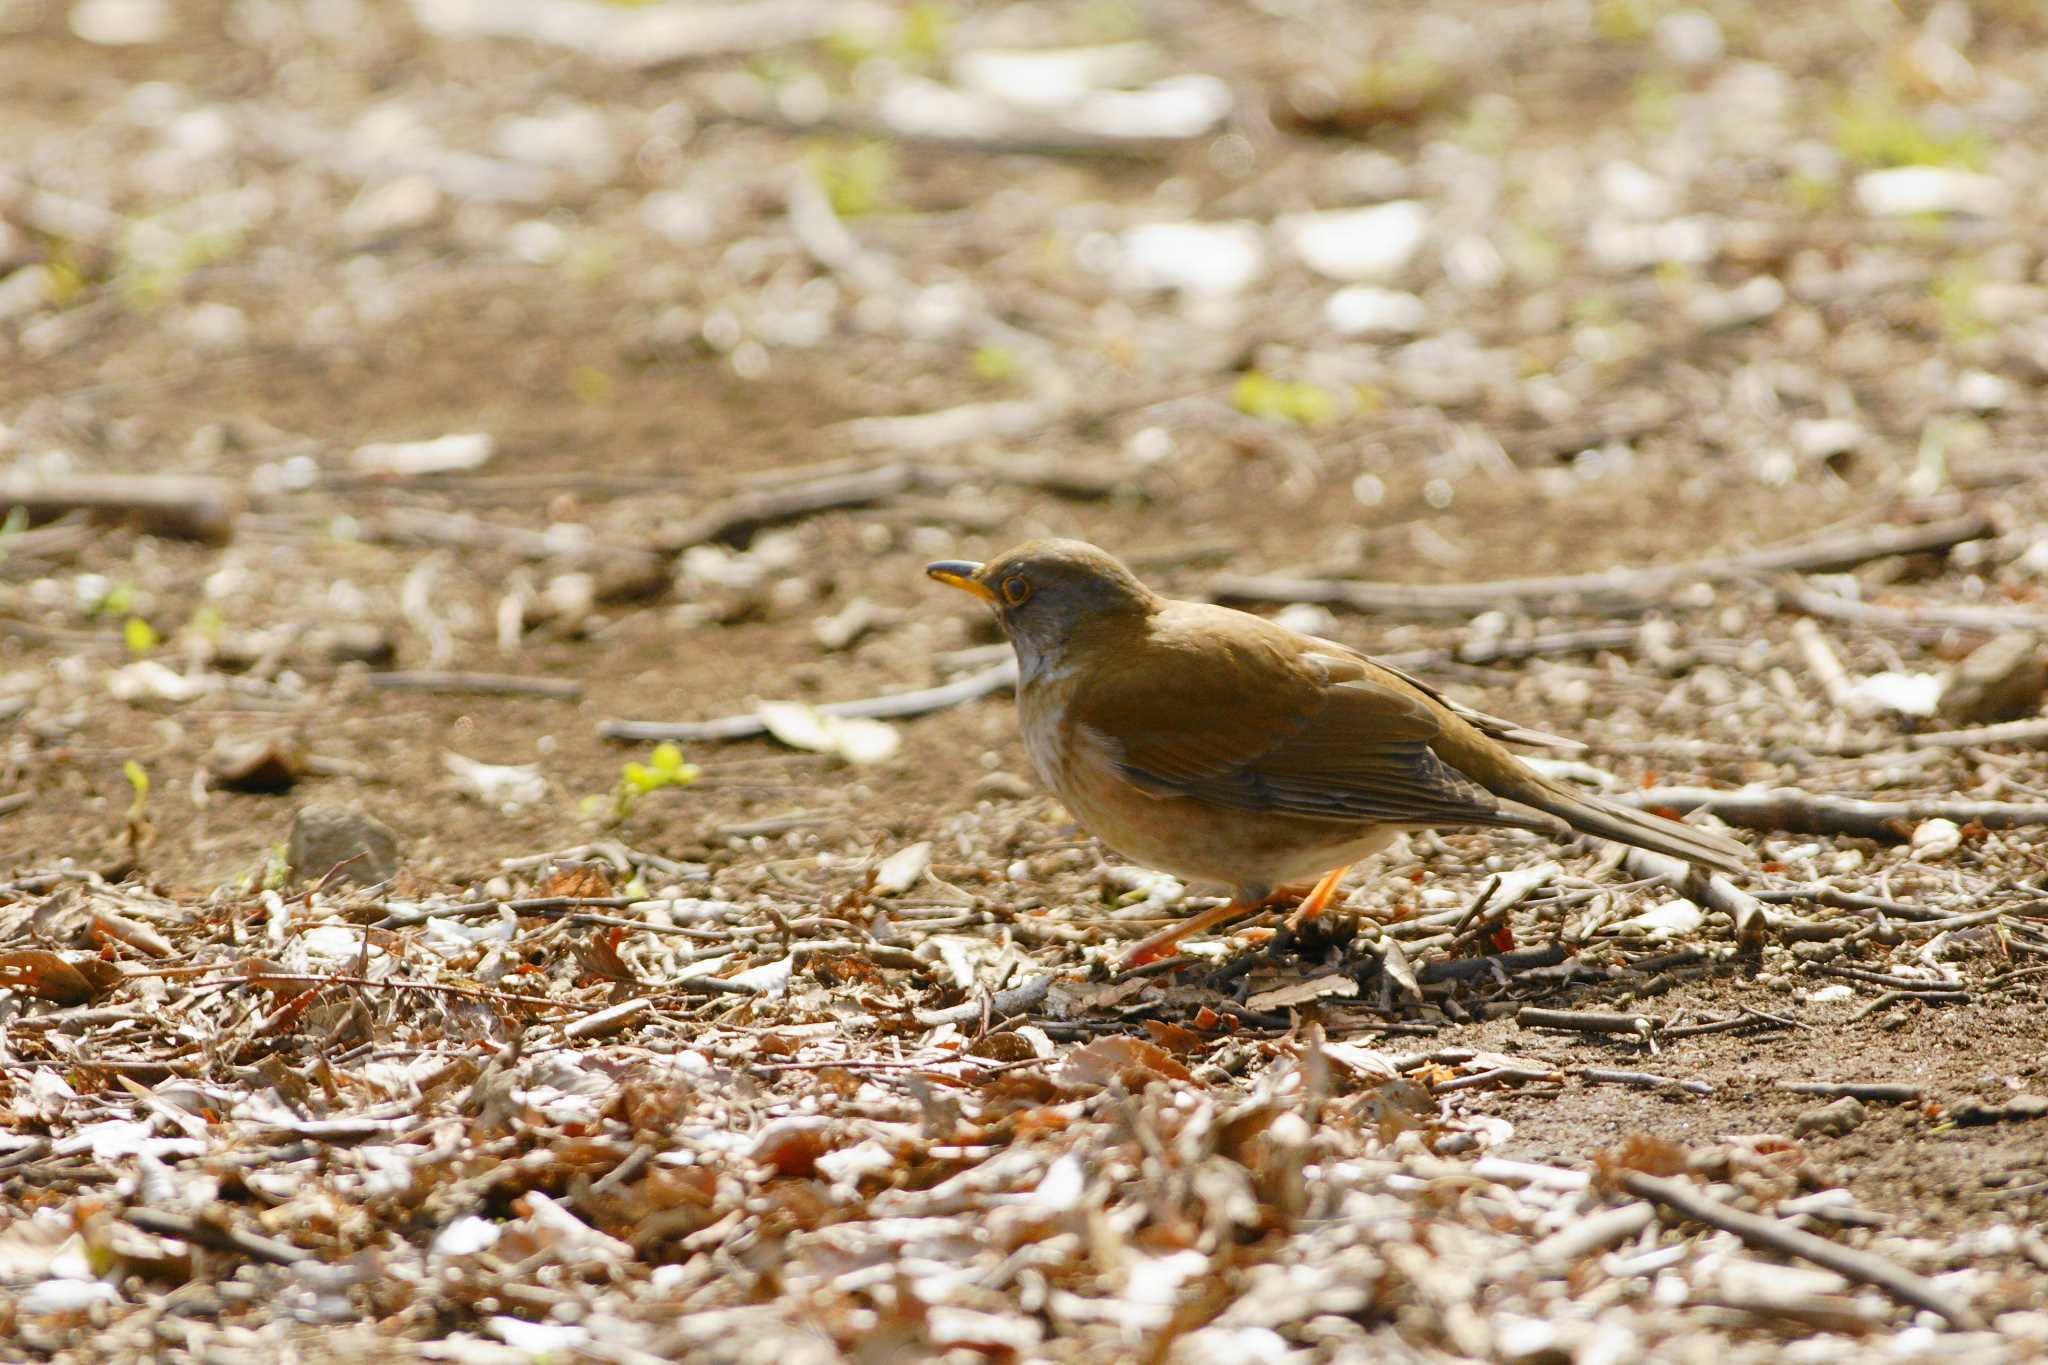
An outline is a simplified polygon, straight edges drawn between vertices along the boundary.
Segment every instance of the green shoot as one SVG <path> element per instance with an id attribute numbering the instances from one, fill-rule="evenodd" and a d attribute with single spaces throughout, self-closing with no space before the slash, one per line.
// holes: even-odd
<path id="1" fill-rule="evenodd" d="M 610 821 L 616 823 L 627 819 L 642 798 L 656 790 L 691 786 L 702 774 L 696 765 L 685 762 L 680 747 L 670 742 L 655 746 L 646 764 L 630 760 L 622 765 L 620 779 L 610 795 L 608 812 L 602 799 L 588 799 L 581 805 L 585 815 L 608 815 Z"/>
<path id="2" fill-rule="evenodd" d="M 1336 401 L 1329 392 L 1313 384 L 1278 380 L 1253 369 L 1241 375 L 1233 394 L 1233 404 L 1239 411 L 1251 416 L 1301 425 L 1320 425 L 1336 416 Z"/>
<path id="3" fill-rule="evenodd" d="M 154 627 L 144 618 L 137 616 L 129 616 L 123 623 L 123 638 L 125 646 L 130 654 L 139 657 L 147 655 L 161 643 L 161 637 Z"/>
<path id="4" fill-rule="evenodd" d="M 154 836 L 154 829 L 147 817 L 146 812 L 151 783 L 145 768 L 133 758 L 124 761 L 123 772 L 133 791 L 133 798 L 125 816 L 124 837 L 129 849 L 131 858 L 139 859 L 142 850 Z"/>

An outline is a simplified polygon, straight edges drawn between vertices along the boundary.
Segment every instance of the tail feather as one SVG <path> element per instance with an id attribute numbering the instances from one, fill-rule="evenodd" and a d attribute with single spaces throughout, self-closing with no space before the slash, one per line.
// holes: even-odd
<path id="1" fill-rule="evenodd" d="M 1560 818 L 1580 832 L 1671 855 L 1723 873 L 1739 873 L 1751 862 L 1748 848 L 1730 837 L 1624 805 L 1595 794 L 1574 790 L 1546 781 L 1535 791 L 1515 793 L 1515 799 Z"/>

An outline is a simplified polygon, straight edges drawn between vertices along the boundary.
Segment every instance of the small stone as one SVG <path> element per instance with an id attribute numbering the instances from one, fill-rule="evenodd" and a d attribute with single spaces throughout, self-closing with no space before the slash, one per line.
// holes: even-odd
<path id="1" fill-rule="evenodd" d="M 294 785 L 304 771 L 303 757 L 289 740 L 279 737 L 242 737 L 227 735 L 217 739 L 205 757 L 205 767 L 214 785 L 237 791 L 272 793 L 284 791 Z"/>
<path id="2" fill-rule="evenodd" d="M 1942 716 L 1968 724 L 1991 723 L 2025 717 L 2036 713 L 2048 688 L 2048 652 L 2044 652 L 2038 638 L 2031 633 L 2013 632 L 1998 636 L 1975 650 L 1960 663 L 1942 693 L 1939 706 Z"/>
<path id="3" fill-rule="evenodd" d="M 1915 829 L 1910 840 L 1910 857 L 1916 861 L 1934 861 L 1944 857 L 1960 848 L 1961 834 L 1959 826 L 1951 820 L 1937 818 L 1921 822 Z"/>
<path id="4" fill-rule="evenodd" d="M 1326 321 L 1340 334 L 1348 336 L 1407 336 L 1421 331 L 1427 319 L 1426 307 L 1419 297 L 1411 293 L 1361 285 L 1339 290 L 1326 301 L 1324 312 Z"/>
<path id="5" fill-rule="evenodd" d="M 333 663 L 362 663 L 374 666 L 386 666 L 396 658 L 396 642 L 390 633 L 382 627 L 366 624 L 345 624 L 312 629 L 304 638 L 305 652 Z"/>
<path id="6" fill-rule="evenodd" d="M 348 805 L 319 802 L 302 807 L 295 816 L 287 847 L 287 860 L 300 881 L 318 882 L 333 872 L 338 881 L 368 886 L 390 880 L 398 869 L 398 843 L 396 834 L 382 822 Z"/>
<path id="7" fill-rule="evenodd" d="M 419 228 L 432 221 L 441 208 L 441 192 L 432 180 L 423 175 L 406 175 L 366 188 L 343 213 L 342 225 L 350 235 L 359 239 L 374 239 Z"/>
<path id="8" fill-rule="evenodd" d="M 71 10 L 70 25 L 74 34 L 85 41 L 104 46 L 120 46 L 159 43 L 171 36 L 174 14 L 167 0 L 81 0 Z"/>
<path id="9" fill-rule="evenodd" d="M 1864 442 L 1866 434 L 1861 424 L 1850 418 L 1803 419 L 1794 423 L 1792 429 L 1792 443 L 1799 456 L 1806 461 L 1827 460 L 1850 454 Z"/>
<path id="10" fill-rule="evenodd" d="M 1667 14 L 1658 19 L 1653 28 L 1652 37 L 1660 52 L 1678 66 L 1692 68 L 1704 66 L 1720 58 L 1725 50 L 1725 39 L 1720 25 L 1714 17 L 1702 10 L 1683 10 Z"/>
<path id="11" fill-rule="evenodd" d="M 1030 782 L 1016 775 L 1005 771 L 995 771 L 986 774 L 975 782 L 972 791 L 973 798 L 1001 801 L 1021 800 L 1029 797 L 1036 791 Z"/>
<path id="12" fill-rule="evenodd" d="M 1795 1119 L 1792 1132 L 1795 1138 L 1816 1134 L 1831 1136 L 1843 1136 L 1861 1125 L 1866 1116 L 1865 1106 L 1853 1096 L 1845 1096 L 1829 1104 L 1804 1112 Z"/>
<path id="13" fill-rule="evenodd" d="M 1991 412 L 2006 407 L 2010 397 L 2010 385 L 2001 376 L 1982 370 L 1969 370 L 1958 378 L 1955 393 L 1956 401 L 1962 407 L 1979 412 Z"/>
<path id="14" fill-rule="evenodd" d="M 1171 290 L 1193 295 L 1219 296 L 1237 293 L 1253 283 L 1264 271 L 1265 243 L 1257 225 L 1246 222 L 1172 222 L 1141 225 L 1123 233 L 1119 282 L 1134 291 Z"/>
<path id="15" fill-rule="evenodd" d="M 1414 260 L 1428 237 L 1429 213 L 1419 201 L 1403 200 L 1357 209 L 1290 215 L 1276 225 L 1298 256 L 1317 273 L 1339 280 L 1387 280 L 1399 274 Z"/>
<path id="16" fill-rule="evenodd" d="M 1887 217 L 1912 217 L 1931 214 L 1959 213 L 1982 217 L 1998 217 L 2009 209 L 2013 197 L 2005 183 L 1988 175 L 1938 166 L 1912 165 L 1867 172 L 1857 178 L 1854 189 L 1856 203 L 1868 215 Z"/>

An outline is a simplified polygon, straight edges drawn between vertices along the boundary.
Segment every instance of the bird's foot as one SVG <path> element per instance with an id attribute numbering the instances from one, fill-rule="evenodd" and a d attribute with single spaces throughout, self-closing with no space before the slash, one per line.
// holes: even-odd
<path id="1" fill-rule="evenodd" d="M 1322 877 L 1286 921 L 1288 931 L 1299 933 L 1305 925 L 1319 916 L 1329 904 L 1344 876 L 1348 873 L 1351 865 L 1347 864 L 1333 869 Z"/>
<path id="2" fill-rule="evenodd" d="M 1235 901 L 1212 908 L 1189 919 L 1169 926 L 1141 940 L 1125 953 L 1119 964 L 1124 971 L 1161 960 L 1174 954 L 1178 943 L 1183 939 L 1249 912 L 1260 907 Z"/>

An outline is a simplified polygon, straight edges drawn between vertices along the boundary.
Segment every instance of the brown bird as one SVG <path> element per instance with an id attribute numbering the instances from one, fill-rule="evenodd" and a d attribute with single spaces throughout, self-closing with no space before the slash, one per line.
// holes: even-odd
<path id="1" fill-rule="evenodd" d="M 1629 808 L 1546 778 L 1522 762 L 1500 742 L 1577 747 L 1467 708 L 1414 677 L 1332 641 L 1303 635 L 1246 612 L 1158 596 L 1108 553 L 1076 540 L 1038 540 L 1016 547 L 989 564 L 946 560 L 928 565 L 928 576 L 979 597 L 993 608 L 1019 662 L 1018 705 L 1023 738 L 1037 772 L 1083 827 L 1127 859 L 1184 878 L 1233 887 L 1235 900 L 1150 936 L 1125 956 L 1128 966 L 1160 956 L 1178 940 L 1268 901 L 1277 889 L 1321 877 L 1291 922 L 1297 925 L 1321 911 L 1349 865 L 1381 849 L 1404 829 L 1501 826 L 1563 836 L 1575 830 L 1675 856 L 1729 873 L 1743 867 L 1748 851 L 1733 839 Z"/>

